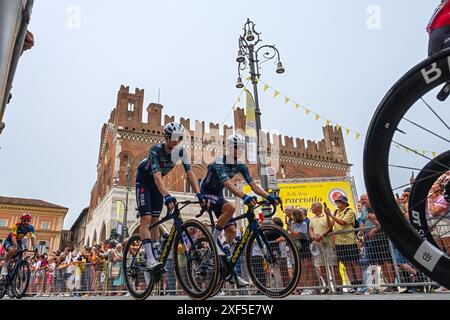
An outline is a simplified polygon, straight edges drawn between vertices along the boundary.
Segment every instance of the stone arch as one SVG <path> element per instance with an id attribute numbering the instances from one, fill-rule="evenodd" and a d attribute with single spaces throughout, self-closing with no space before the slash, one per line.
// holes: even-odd
<path id="1" fill-rule="evenodd" d="M 129 161 L 130 165 L 131 165 L 134 159 L 133 154 L 129 151 L 127 150 L 123 150 L 119 155 L 120 166 L 126 167 Z"/>
<path id="2" fill-rule="evenodd" d="M 93 246 L 97 244 L 97 233 L 95 229 L 93 235 L 92 244 Z"/>
<path id="3" fill-rule="evenodd" d="M 106 240 L 106 227 L 105 222 L 103 222 L 100 233 L 99 240 L 101 242 L 105 242 Z"/>

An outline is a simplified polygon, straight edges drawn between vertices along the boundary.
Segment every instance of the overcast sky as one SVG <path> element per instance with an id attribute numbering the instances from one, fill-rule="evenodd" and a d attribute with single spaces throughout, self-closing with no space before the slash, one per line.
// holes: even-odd
<path id="1" fill-rule="evenodd" d="M 263 63 L 262 80 L 283 93 L 325 117 L 364 134 L 374 110 L 388 90 L 398 78 L 426 56 L 427 48 L 426 25 L 438 1 L 382 0 L 260 1 L 193 1 L 113 1 L 109 0 L 71 1 L 35 1 L 30 28 L 35 36 L 36 46 L 22 57 L 14 80 L 13 100 L 6 110 L 6 129 L 0 137 L 0 195 L 41 199 L 70 208 L 63 227 L 70 228 L 81 210 L 89 204 L 90 192 L 95 181 L 101 127 L 107 120 L 116 103 L 117 92 L 121 84 L 145 89 L 145 106 L 157 100 L 159 86 L 165 113 L 220 123 L 232 123 L 232 118 L 227 116 L 240 90 L 235 89 L 237 41 L 247 17 L 254 20 L 265 44 L 276 44 L 287 73 L 276 75 L 274 62 Z M 283 98 L 273 99 L 271 94 L 260 89 L 263 128 L 276 129 L 283 134 L 314 140 L 322 139 L 321 122 L 289 105 L 284 105 Z M 359 194 L 365 190 L 362 169 L 363 137 L 358 141 L 351 137 L 345 137 L 349 161 L 354 164 L 351 174 L 355 177 Z"/>

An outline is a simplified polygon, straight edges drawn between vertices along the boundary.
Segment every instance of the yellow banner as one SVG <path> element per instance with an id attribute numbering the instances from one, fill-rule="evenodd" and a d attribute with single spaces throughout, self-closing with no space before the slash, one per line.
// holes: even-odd
<path id="1" fill-rule="evenodd" d="M 123 223 L 125 207 L 124 203 L 121 201 L 117 200 L 116 203 L 117 211 L 116 209 L 117 214 L 117 218 L 118 222 Z"/>
<path id="2" fill-rule="evenodd" d="M 246 136 L 255 138 L 256 136 L 257 138 L 256 129 L 256 124 L 255 105 L 254 100 L 251 94 L 247 89 L 246 92 L 246 125 L 245 132 Z"/>
<path id="3" fill-rule="evenodd" d="M 310 210 L 311 206 L 314 202 L 319 202 L 323 204 L 325 201 L 332 212 L 337 208 L 334 201 L 336 200 L 339 195 L 345 195 L 349 200 L 350 207 L 355 210 L 355 204 L 353 200 L 353 195 L 350 182 L 340 181 L 332 181 L 328 182 L 311 182 L 294 184 L 296 183 L 289 184 L 283 183 L 279 183 L 280 192 L 280 196 L 283 202 L 284 209 L 285 208 L 290 205 L 298 208 L 304 208 L 308 210 L 308 217 L 314 216 Z M 275 216 L 280 217 L 284 222 L 285 216 L 279 207 Z M 243 192 L 247 194 L 251 192 L 250 186 L 245 185 Z"/>

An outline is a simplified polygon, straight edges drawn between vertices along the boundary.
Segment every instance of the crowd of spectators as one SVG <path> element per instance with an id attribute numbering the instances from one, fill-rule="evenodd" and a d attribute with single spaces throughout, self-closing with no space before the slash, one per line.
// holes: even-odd
<path id="1" fill-rule="evenodd" d="M 66 247 L 62 252 L 58 251 L 53 251 L 34 257 L 27 257 L 30 263 L 31 269 L 31 274 L 29 294 L 40 296 L 71 296 L 104 295 L 122 295 L 126 293 L 122 269 L 123 249 L 123 245 L 114 241 L 103 243 L 91 247 L 84 246 L 83 250 L 73 249 Z"/>
<path id="2" fill-rule="evenodd" d="M 308 209 L 289 207 L 285 210 L 287 230 L 295 240 L 301 260 L 302 274 L 299 283 L 301 289 L 295 292 L 303 295 L 329 293 L 330 281 L 335 288 L 336 293 L 344 292 L 357 294 L 372 293 L 384 293 L 399 292 L 399 287 L 404 287 L 403 293 L 424 292 L 424 287 L 415 283 L 430 282 L 427 278 L 407 261 L 389 240 L 382 228 L 369 201 L 367 194 L 362 194 L 358 203 L 358 207 L 354 210 L 350 208 L 348 199 L 344 196 L 340 196 L 335 202 L 337 207 L 333 212 L 328 208 L 317 202 L 310 207 L 311 219 L 307 218 Z M 409 187 L 398 198 L 398 202 L 407 220 Z M 316 287 L 327 288 L 320 290 Z"/>

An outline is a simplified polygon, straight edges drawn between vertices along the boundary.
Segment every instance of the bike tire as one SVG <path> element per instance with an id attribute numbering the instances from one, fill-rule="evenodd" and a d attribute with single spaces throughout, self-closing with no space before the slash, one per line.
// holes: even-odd
<path id="1" fill-rule="evenodd" d="M 13 291 L 14 294 L 17 299 L 22 299 L 20 298 L 24 297 L 27 292 L 29 286 L 31 275 L 31 270 L 30 265 L 28 261 L 22 260 L 11 284 Z M 19 291 L 18 287 L 18 284 L 22 283 L 23 281 L 25 282 L 23 286 Z M 23 275 L 26 278 L 22 278 Z"/>
<path id="2" fill-rule="evenodd" d="M 389 171 L 389 156 L 392 143 L 400 122 L 412 106 L 422 97 L 434 89 L 450 80 L 450 70 L 449 65 L 450 49 L 446 49 L 428 58 L 406 73 L 389 91 L 376 110 L 369 126 L 364 148 L 363 163 L 365 182 L 368 195 L 378 219 L 384 231 L 403 255 L 416 267 L 431 278 L 450 289 L 450 259 L 431 242 L 427 239 L 422 238 L 419 234 L 407 220 L 403 218 L 402 213 L 393 195 Z M 433 77 L 429 76 L 430 70 L 440 69 Z"/>
<path id="3" fill-rule="evenodd" d="M 200 288 L 197 284 L 194 278 L 192 264 L 194 260 L 186 259 L 187 277 L 183 277 L 183 266 L 180 265 L 178 256 L 185 253 L 178 253 L 178 246 L 181 240 L 181 235 L 177 234 L 174 243 L 173 257 L 175 274 L 180 285 L 189 297 L 195 300 L 204 300 L 211 296 L 216 287 L 219 275 L 219 263 L 217 249 L 211 234 L 205 226 L 200 222 L 196 220 L 188 220 L 183 223 L 181 227 L 184 232 L 188 232 L 188 228 L 195 228 L 202 232 L 203 236 L 194 242 L 196 246 L 202 244 L 206 243 L 209 247 L 204 251 L 204 255 L 209 261 L 213 260 L 213 266 L 212 277 L 205 288 Z M 189 254 L 191 255 L 194 251 L 190 248 Z M 201 251 L 201 248 L 196 248 L 196 250 Z M 198 241 L 202 239 L 202 243 Z"/>
<path id="4" fill-rule="evenodd" d="M 289 247 L 293 264 L 293 273 L 284 288 L 274 290 L 265 286 L 265 284 L 261 283 L 252 266 L 252 259 L 253 242 L 256 242 L 256 237 L 253 232 L 247 243 L 246 250 L 246 265 L 248 273 L 252 282 L 259 291 L 271 298 L 282 298 L 291 294 L 297 286 L 300 277 L 301 267 L 299 253 L 295 244 L 292 238 L 286 231 L 279 227 L 274 225 L 264 225 L 258 228 L 258 232 L 266 237 L 265 233 L 272 232 L 279 233 L 279 237 L 283 237 L 286 241 L 286 245 Z M 286 271 L 287 273 L 287 266 Z"/>
<path id="5" fill-rule="evenodd" d="M 150 278 L 148 283 L 146 289 L 141 292 L 137 292 L 135 289 L 136 284 L 132 283 L 130 277 L 135 281 L 139 281 L 139 273 L 135 277 L 131 275 L 132 271 L 131 266 L 128 265 L 129 260 L 134 256 L 130 251 L 131 246 L 141 241 L 139 235 L 134 235 L 128 240 L 124 250 L 123 261 L 122 263 L 125 281 L 126 286 L 129 293 L 137 300 L 144 300 L 148 298 L 152 291 L 154 287 L 154 281 Z M 152 275 L 149 271 L 149 277 L 152 277 Z M 143 281 L 146 282 L 145 276 Z M 129 253 L 132 256 L 128 257 Z M 139 286 L 139 283 L 136 285 Z"/>

